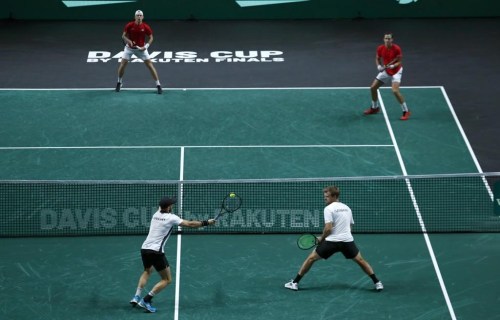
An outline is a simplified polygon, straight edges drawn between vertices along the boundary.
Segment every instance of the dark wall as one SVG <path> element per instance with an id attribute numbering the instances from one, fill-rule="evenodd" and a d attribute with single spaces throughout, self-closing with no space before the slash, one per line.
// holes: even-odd
<path id="1" fill-rule="evenodd" d="M 500 17 L 500 1 L 494 0 L 274 0 L 127 0 L 96 0 L 92 1 L 62 0 L 3 0 L 0 9 L 0 18 L 48 20 L 120 20 L 132 18 L 136 9 L 144 10 L 147 20 L 222 19 L 302 19 L 381 18 L 470 17 Z M 263 5 L 270 2 L 283 2 L 278 4 Z"/>

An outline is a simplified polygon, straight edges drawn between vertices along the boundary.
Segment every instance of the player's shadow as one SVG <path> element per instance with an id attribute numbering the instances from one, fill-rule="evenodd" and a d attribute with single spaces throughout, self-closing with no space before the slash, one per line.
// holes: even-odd
<path id="1" fill-rule="evenodd" d="M 142 90 L 122 88 L 119 93 L 114 90 L 116 89 L 112 89 L 113 92 L 120 95 L 133 94 L 135 95 L 140 94 L 149 95 L 154 94 L 160 96 L 166 95 L 167 93 L 167 91 L 164 87 L 162 94 L 158 94 L 156 88 L 153 88 L 149 89 L 149 88 Z"/>
<path id="2" fill-rule="evenodd" d="M 360 285 L 358 284 L 354 285 L 347 283 L 331 283 L 327 284 L 320 284 L 314 285 L 308 286 L 310 285 L 304 285 L 300 286 L 299 291 L 327 291 L 358 292 L 372 292 L 377 293 L 374 288 L 373 284 L 369 283 Z"/>

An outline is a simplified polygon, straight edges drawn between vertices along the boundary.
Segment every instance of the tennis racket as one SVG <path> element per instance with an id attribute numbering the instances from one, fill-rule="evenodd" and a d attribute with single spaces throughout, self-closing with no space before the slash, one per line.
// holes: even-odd
<path id="1" fill-rule="evenodd" d="M 126 46 L 132 49 L 137 49 L 139 48 L 132 40 L 133 46 L 130 46 L 122 37 L 122 43 Z"/>
<path id="2" fill-rule="evenodd" d="M 385 69 L 386 69 L 391 65 L 398 61 L 400 59 L 397 57 L 395 58 L 391 61 L 383 66 L 384 68 Z"/>
<path id="3" fill-rule="evenodd" d="M 226 195 L 221 204 L 221 207 L 219 212 L 213 220 L 217 220 L 225 214 L 234 212 L 240 208 L 242 203 L 242 200 L 240 196 L 239 196 L 235 193 L 228 193 L 230 194 Z"/>
<path id="4" fill-rule="evenodd" d="M 315 235 L 311 234 L 302 234 L 297 240 L 297 245 L 300 249 L 305 250 L 311 249 L 312 248 L 319 244 L 319 241 Z"/>

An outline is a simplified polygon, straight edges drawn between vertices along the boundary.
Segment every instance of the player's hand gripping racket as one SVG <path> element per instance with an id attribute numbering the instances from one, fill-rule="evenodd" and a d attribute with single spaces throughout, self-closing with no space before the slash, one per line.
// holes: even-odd
<path id="1" fill-rule="evenodd" d="M 213 220 L 217 220 L 225 214 L 234 212 L 240 208 L 242 203 L 242 199 L 235 193 L 231 193 L 227 195 L 226 195 L 221 204 L 220 212 L 217 215 Z"/>
<path id="2" fill-rule="evenodd" d="M 394 68 L 394 63 L 395 63 L 400 59 L 397 57 L 395 58 L 390 62 L 384 65 L 383 68 L 386 69 L 391 69 Z M 392 65 L 392 68 L 391 67 Z"/>
<path id="3" fill-rule="evenodd" d="M 122 38 L 122 41 L 124 45 L 132 49 L 136 49 L 140 48 L 134 43 L 136 42 L 131 41 L 132 45 L 126 41 L 126 40 Z"/>
<path id="4" fill-rule="evenodd" d="M 315 235 L 311 234 L 302 234 L 297 240 L 297 245 L 300 249 L 305 250 L 311 249 L 312 248 L 319 244 L 319 240 L 318 239 Z"/>
<path id="5" fill-rule="evenodd" d="M 387 69 L 391 69 L 391 66 L 394 67 L 394 62 L 395 64 L 398 60 L 398 58 L 396 58 L 394 59 L 390 62 L 384 65 L 378 65 L 377 68 L 379 72 L 382 72 Z"/>

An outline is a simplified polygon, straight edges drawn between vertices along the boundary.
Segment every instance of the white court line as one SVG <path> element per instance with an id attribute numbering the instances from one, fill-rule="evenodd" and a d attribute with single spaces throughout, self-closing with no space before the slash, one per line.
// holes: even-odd
<path id="1" fill-rule="evenodd" d="M 181 249 L 182 237 L 181 233 L 178 233 L 177 238 L 177 251 L 176 270 L 175 291 L 174 314 L 174 320 L 178 320 L 179 316 L 180 287 L 180 276 L 181 268 L 180 270 L 181 262 Z M 180 171 L 179 182 L 183 181 L 184 169 L 184 148 L 181 148 L 180 161 Z M 178 198 L 178 204 L 179 212 L 182 214 L 183 200 L 182 196 L 183 194 L 183 186 L 181 182 Z M 182 226 L 178 226 L 178 231 L 182 231 Z M 180 216 L 182 219 L 182 215 Z"/>
<path id="2" fill-rule="evenodd" d="M 191 148 L 349 148 L 378 147 L 393 147 L 393 145 L 381 144 L 371 144 L 367 145 L 237 145 L 203 146 L 199 145 L 187 146 L 72 146 L 50 147 L 0 147 L 0 150 L 40 150 L 63 149 L 148 149 Z"/>
<path id="3" fill-rule="evenodd" d="M 222 88 L 212 88 L 208 87 L 206 88 L 163 88 L 163 90 L 177 91 L 186 90 L 207 90 L 216 91 L 239 90 L 342 90 L 346 89 L 365 90 L 369 90 L 369 87 L 254 87 L 244 87 Z M 114 87 L 112 88 L 0 88 L 0 91 L 106 91 L 108 90 L 114 92 Z M 442 88 L 442 86 L 401 86 L 402 89 L 408 88 L 409 89 L 419 89 Z M 146 91 L 155 90 L 155 88 L 123 88 L 122 91 L 140 91 L 144 90 Z M 383 90 L 391 88 L 379 88 Z"/>
<path id="4" fill-rule="evenodd" d="M 405 181 L 419 222 L 424 238 L 427 247 L 444 297 L 452 320 L 456 320 L 456 316 L 450 299 L 442 276 L 431 244 L 430 239 L 427 233 L 425 225 L 410 181 L 407 177 Z M 378 98 L 381 106 L 388 130 L 394 145 L 398 160 L 400 164 L 403 175 L 408 176 L 407 171 L 403 160 L 391 125 L 381 96 L 380 92 L 378 92 Z"/>
<path id="5" fill-rule="evenodd" d="M 482 169 L 469 142 L 467 137 L 456 114 L 447 94 L 444 88 L 445 87 L 441 87 L 441 90 L 444 97 L 447 103 L 451 113 L 460 132 L 465 143 L 474 162 L 479 173 L 483 173 Z M 489 193 L 492 202 L 494 199 L 494 195 L 485 177 L 483 175 L 482 179 L 488 193 Z"/>
<path id="6" fill-rule="evenodd" d="M 177 253 L 176 270 L 175 291 L 174 313 L 174 320 L 178 320 L 179 316 L 179 311 L 180 289 L 180 265 L 181 251 L 181 247 L 182 237 L 180 233 L 177 236 Z"/>

